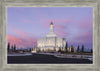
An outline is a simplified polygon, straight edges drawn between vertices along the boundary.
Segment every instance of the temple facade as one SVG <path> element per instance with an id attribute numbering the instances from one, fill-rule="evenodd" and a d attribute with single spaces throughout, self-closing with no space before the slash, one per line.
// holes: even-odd
<path id="1" fill-rule="evenodd" d="M 50 31 L 46 36 L 46 37 L 38 39 L 37 42 L 37 46 L 39 50 L 40 48 L 40 51 L 58 51 L 60 49 L 64 49 L 66 44 L 66 39 L 65 38 L 57 37 L 56 33 L 54 31 L 54 26 L 52 21 L 50 24 Z"/>

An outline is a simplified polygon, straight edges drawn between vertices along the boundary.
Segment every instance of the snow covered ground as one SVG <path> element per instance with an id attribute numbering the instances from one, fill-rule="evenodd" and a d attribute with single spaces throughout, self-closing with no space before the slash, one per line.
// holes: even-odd
<path id="1" fill-rule="evenodd" d="M 14 54 L 9 54 L 6 56 L 28 56 L 33 54 L 31 53 L 22 53 L 24 54 L 16 53 L 12 53 Z"/>

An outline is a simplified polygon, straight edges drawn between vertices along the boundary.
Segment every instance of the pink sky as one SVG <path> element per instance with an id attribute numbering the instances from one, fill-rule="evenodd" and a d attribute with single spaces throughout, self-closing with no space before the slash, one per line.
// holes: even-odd
<path id="1" fill-rule="evenodd" d="M 29 47 L 33 47 L 37 45 L 37 39 L 45 37 L 48 32 L 49 32 L 50 22 L 53 21 L 55 29 L 55 33 L 59 36 L 57 37 L 62 37 L 66 38 L 66 42 L 67 41 L 69 46 L 74 45 L 72 46 L 77 47 L 79 45 L 81 47 L 83 43 L 86 49 L 87 48 L 92 48 L 93 42 L 93 8 L 89 7 L 9 7 L 7 13 L 8 17 L 7 15 L 7 40 L 12 44 L 10 45 L 16 44 L 17 47 L 22 48 Z"/>

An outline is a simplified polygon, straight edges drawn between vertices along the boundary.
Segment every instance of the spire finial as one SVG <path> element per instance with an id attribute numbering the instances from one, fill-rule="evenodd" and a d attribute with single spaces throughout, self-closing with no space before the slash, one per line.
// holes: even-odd
<path id="1" fill-rule="evenodd" d="M 53 21 L 51 21 L 50 25 L 53 25 Z"/>

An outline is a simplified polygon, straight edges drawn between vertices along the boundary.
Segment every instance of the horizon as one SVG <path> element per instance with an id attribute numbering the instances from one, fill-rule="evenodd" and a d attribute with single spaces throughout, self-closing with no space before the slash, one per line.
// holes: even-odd
<path id="1" fill-rule="evenodd" d="M 32 47 L 36 46 L 37 39 L 41 38 L 46 37 L 46 34 L 49 33 L 50 22 L 53 21 L 54 26 L 54 30 L 58 37 L 62 37 L 66 38 L 66 42 L 68 43 L 68 47 L 69 46 L 73 45 L 73 47 L 77 47 L 79 45 L 81 48 L 82 44 L 83 44 L 85 48 L 89 49 L 93 48 L 93 8 L 91 7 L 8 7 L 7 10 L 7 42 L 10 42 L 12 46 L 13 45 L 16 44 L 17 47 L 21 47 L 24 48 L 28 47 Z"/>

